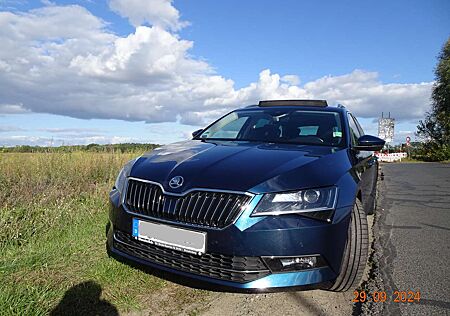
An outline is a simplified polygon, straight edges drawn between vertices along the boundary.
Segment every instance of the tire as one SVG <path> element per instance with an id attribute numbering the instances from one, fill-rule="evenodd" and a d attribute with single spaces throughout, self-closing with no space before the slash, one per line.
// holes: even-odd
<path id="1" fill-rule="evenodd" d="M 331 291 L 342 292 L 356 288 L 359 284 L 363 275 L 367 261 L 368 251 L 368 231 L 367 218 L 362 206 L 361 202 L 357 199 L 353 208 L 349 225 L 348 233 L 348 237 L 343 256 L 340 272 L 334 283 L 330 288 Z"/>
<path id="2" fill-rule="evenodd" d="M 374 195 L 371 209 L 369 210 L 367 214 L 369 215 L 373 215 L 375 213 L 377 206 L 377 192 L 375 191 Z"/>

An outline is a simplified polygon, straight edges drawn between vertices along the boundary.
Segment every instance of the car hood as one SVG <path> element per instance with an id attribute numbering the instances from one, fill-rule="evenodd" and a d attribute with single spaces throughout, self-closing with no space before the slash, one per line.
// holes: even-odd
<path id="1" fill-rule="evenodd" d="M 202 188 L 241 191 L 257 193 L 275 192 L 333 185 L 349 167 L 348 164 L 347 151 L 331 147 L 284 144 L 275 144 L 244 142 L 218 142 L 191 140 L 161 147 L 143 155 L 134 165 L 129 176 L 159 182 L 167 192 L 181 193 L 193 188 Z M 168 187 L 169 180 L 176 176 L 183 176 L 184 184 L 179 188 L 175 189 Z"/>

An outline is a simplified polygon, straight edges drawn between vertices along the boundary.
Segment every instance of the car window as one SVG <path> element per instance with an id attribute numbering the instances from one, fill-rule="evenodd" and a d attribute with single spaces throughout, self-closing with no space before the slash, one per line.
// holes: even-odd
<path id="1" fill-rule="evenodd" d="M 233 112 L 214 123 L 201 134 L 198 138 L 205 139 L 229 140 L 254 141 L 276 143 L 313 144 L 331 146 L 341 146 L 345 144 L 342 131 L 341 114 L 337 112 L 327 111 L 314 111 L 290 109 L 280 109 L 268 108 L 259 110 L 241 110 Z"/>
<path id="2" fill-rule="evenodd" d="M 353 118 L 356 124 L 358 129 L 361 136 L 365 135 L 365 133 L 362 128 L 357 119 L 352 115 Z"/>
<path id="3" fill-rule="evenodd" d="M 355 145 L 357 144 L 357 140 L 358 140 L 360 136 L 362 136 L 354 120 L 352 115 L 348 114 L 348 119 L 350 132 L 351 140 L 352 144 Z"/>
<path id="4" fill-rule="evenodd" d="M 233 119 L 229 121 L 225 121 L 223 125 L 221 126 L 216 126 L 221 128 L 212 129 L 206 133 L 206 132 L 201 136 L 207 135 L 212 138 L 219 138 L 232 139 L 236 138 L 238 134 L 242 127 L 248 119 L 248 117 L 239 117 L 235 116 L 237 117 L 233 117 Z"/>
<path id="5" fill-rule="evenodd" d="M 257 120 L 256 124 L 254 124 L 255 129 L 256 128 L 260 128 L 270 123 L 270 120 L 266 118 L 262 118 Z"/>

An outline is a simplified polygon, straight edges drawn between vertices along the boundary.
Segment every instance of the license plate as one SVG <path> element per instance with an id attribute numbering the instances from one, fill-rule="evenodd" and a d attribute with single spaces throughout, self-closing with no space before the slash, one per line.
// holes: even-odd
<path id="1" fill-rule="evenodd" d="M 141 241 L 176 250 L 196 254 L 201 254 L 205 252 L 206 242 L 206 233 L 179 228 L 162 224 L 144 221 L 134 218 L 133 219 L 132 236 Z"/>

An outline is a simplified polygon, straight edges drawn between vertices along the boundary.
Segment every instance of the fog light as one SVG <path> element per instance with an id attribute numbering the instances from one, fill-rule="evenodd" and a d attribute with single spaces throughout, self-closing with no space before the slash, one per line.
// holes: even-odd
<path id="1" fill-rule="evenodd" d="M 316 257 L 297 257 L 295 258 L 290 258 L 280 259 L 281 265 L 282 263 L 283 268 L 289 267 L 294 265 L 301 269 L 315 268 L 317 260 Z"/>
<path id="2" fill-rule="evenodd" d="M 316 256 L 282 257 L 263 257 L 264 261 L 272 272 L 280 272 L 297 271 L 317 268 L 321 267 L 326 266 L 325 260 L 321 256 L 317 255 Z"/>

